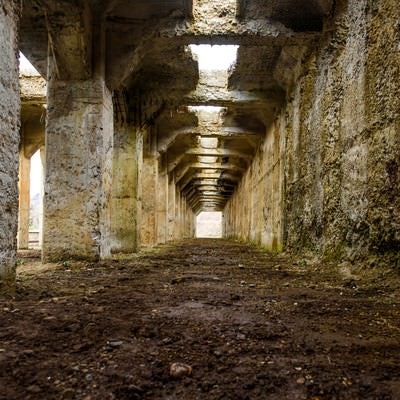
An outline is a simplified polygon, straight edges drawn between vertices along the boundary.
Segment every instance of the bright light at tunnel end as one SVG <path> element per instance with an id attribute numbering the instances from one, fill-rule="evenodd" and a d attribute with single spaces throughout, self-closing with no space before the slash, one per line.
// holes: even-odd
<path id="1" fill-rule="evenodd" d="M 222 212 L 218 211 L 203 211 L 199 213 L 196 219 L 196 238 L 222 238 L 222 224 L 223 216 Z"/>
<path id="2" fill-rule="evenodd" d="M 205 45 L 207 44 L 195 45 L 193 44 L 188 46 L 193 54 L 197 56 L 200 71 L 205 70 L 214 70 L 221 71 L 228 70 L 230 66 L 236 63 L 237 55 L 238 45 Z"/>

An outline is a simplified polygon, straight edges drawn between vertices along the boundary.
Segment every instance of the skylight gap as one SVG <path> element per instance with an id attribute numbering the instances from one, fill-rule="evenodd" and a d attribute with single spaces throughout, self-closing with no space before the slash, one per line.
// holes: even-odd
<path id="1" fill-rule="evenodd" d="M 210 45 L 206 44 L 196 45 L 188 45 L 193 54 L 197 56 L 200 71 L 226 71 L 233 65 L 234 65 L 237 59 L 237 51 L 239 47 L 238 45 Z"/>

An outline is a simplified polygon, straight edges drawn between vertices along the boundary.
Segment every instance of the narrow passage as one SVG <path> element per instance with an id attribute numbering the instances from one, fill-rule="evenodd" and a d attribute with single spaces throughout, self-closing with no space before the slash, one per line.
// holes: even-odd
<path id="1" fill-rule="evenodd" d="M 198 239 L 161 247 L 149 253 L 96 264 L 66 263 L 34 271 L 39 260 L 21 259 L 16 298 L 3 298 L 0 310 L 0 399 L 239 399 L 397 399 L 400 392 L 400 334 L 398 277 L 392 272 L 363 271 L 363 278 L 345 266 L 315 264 L 308 260 L 269 255 L 252 246 L 221 240 Z M 188 364 L 192 372 L 178 377 L 171 377 L 170 366 L 177 362 Z"/>

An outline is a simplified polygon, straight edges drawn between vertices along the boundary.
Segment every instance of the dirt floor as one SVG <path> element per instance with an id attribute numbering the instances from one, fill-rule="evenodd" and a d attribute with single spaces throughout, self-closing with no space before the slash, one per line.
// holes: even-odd
<path id="1" fill-rule="evenodd" d="M 42 265 L 28 253 L 20 262 L 16 297 L 0 298 L 0 399 L 122 399 L 291 399 L 362 399 L 400 399 L 400 278 L 391 271 L 364 269 L 368 273 L 361 279 L 361 267 L 323 265 L 305 259 L 295 260 L 287 256 L 271 256 L 247 245 L 219 240 L 194 240 L 160 248 L 140 256 L 122 257 L 113 261 L 94 264 L 68 262 L 58 265 Z M 176 362 L 187 364 L 178 368 L 178 376 L 171 376 L 171 365 Z"/>

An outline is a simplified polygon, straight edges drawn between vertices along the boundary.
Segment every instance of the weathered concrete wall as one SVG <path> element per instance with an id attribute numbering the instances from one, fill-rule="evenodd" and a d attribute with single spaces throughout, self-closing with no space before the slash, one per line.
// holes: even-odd
<path id="1" fill-rule="evenodd" d="M 101 78 L 83 81 L 61 81 L 53 80 L 48 83 L 48 107 L 46 129 L 46 173 L 45 182 L 43 259 L 52 261 L 68 258 L 96 259 L 107 257 L 110 253 L 110 214 L 112 178 L 113 113 L 111 94 Z"/>
<path id="2" fill-rule="evenodd" d="M 137 251 L 139 245 L 139 241 L 141 221 L 141 187 L 139 180 L 139 173 L 141 175 L 143 154 L 143 143 L 142 133 L 136 128 L 127 124 L 115 125 L 114 140 L 113 171 L 113 186 L 111 222 L 112 228 L 112 252 L 122 252 L 129 253 Z"/>
<path id="3" fill-rule="evenodd" d="M 284 141 L 284 135 L 282 135 L 282 121 L 278 120 L 267 133 L 265 140 L 259 149 L 250 167 L 243 177 L 235 192 L 234 196 L 230 199 L 224 211 L 224 236 L 238 238 L 242 240 L 248 240 L 264 246 L 271 251 L 280 251 L 283 247 L 282 197 L 284 156 L 282 152 Z"/>
<path id="4" fill-rule="evenodd" d="M 19 8 L 20 2 L 16 0 L 0 1 L 0 4 L 0 110 L 0 289 L 5 288 L 14 281 L 16 260 L 18 208 L 18 173 L 20 110 L 20 103 L 18 62 L 18 32 Z"/>
<path id="5" fill-rule="evenodd" d="M 352 0 L 342 6 L 332 24 L 335 30 L 321 43 L 321 49 L 308 61 L 308 72 L 298 81 L 293 103 L 288 107 L 294 126 L 287 131 L 287 241 L 288 247 L 292 249 L 306 248 L 317 251 L 330 259 L 350 258 L 355 259 L 399 250 L 400 216 L 398 165 L 400 158 L 400 85 L 399 76 L 400 68 L 398 20 L 400 16 L 398 4 L 395 0 L 380 0 L 373 2 Z"/>
<path id="6" fill-rule="evenodd" d="M 272 210 L 276 210 L 277 219 L 270 224 L 278 231 L 279 220 L 283 227 L 283 244 L 292 251 L 312 251 L 328 259 L 347 259 L 354 260 L 377 256 L 398 262 L 400 238 L 400 186 L 399 171 L 400 149 L 400 62 L 398 21 L 400 13 L 397 0 L 351 0 L 337 3 L 335 17 L 326 23 L 326 30 L 319 47 L 306 61 L 303 73 L 288 96 L 289 102 L 274 125 L 268 133 L 263 148 L 225 211 L 227 234 L 254 240 L 270 247 L 270 235 L 263 233 L 262 228 L 268 225 Z M 262 169 L 270 178 L 263 178 L 260 193 L 257 183 L 259 162 L 267 163 Z M 281 164 L 283 151 L 285 176 L 279 178 L 279 167 L 275 166 L 276 173 L 271 172 L 275 162 Z M 267 151 L 268 143 L 280 143 L 273 152 Z M 239 213 L 239 203 L 242 207 L 241 218 L 233 217 L 234 208 Z M 284 195 L 284 209 L 280 210 L 280 195 Z M 286 186 L 280 189 L 276 184 L 280 178 Z M 254 219 L 262 221 L 260 226 Z"/>

